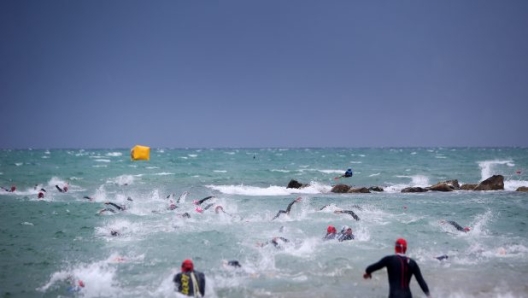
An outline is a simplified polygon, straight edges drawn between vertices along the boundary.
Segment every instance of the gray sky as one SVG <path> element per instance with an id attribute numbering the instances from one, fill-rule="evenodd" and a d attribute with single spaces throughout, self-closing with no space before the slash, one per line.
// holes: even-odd
<path id="1" fill-rule="evenodd" d="M 528 146 L 528 5 L 528 1 L 460 1 L 308 1 L 304 0 L 236 1 L 75 1 L 1 0 L 0 5 L 0 97 L 2 105 L 0 148 L 127 148 L 140 144 L 156 147 L 365 147 L 410 146 Z"/>

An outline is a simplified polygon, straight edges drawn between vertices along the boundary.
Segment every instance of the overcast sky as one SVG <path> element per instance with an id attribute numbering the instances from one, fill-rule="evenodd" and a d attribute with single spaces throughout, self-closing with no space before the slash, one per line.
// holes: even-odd
<path id="1" fill-rule="evenodd" d="M 424 146 L 528 146 L 528 1 L 443 0 L 439 1 L 309 1 L 305 0 L 229 1 L 130 1 L 75 1 L 1 0 L 0 5 L 0 71 L 1 127 L 0 148 L 129 148 L 136 144 L 167 148 L 208 147 L 399 147 Z"/>

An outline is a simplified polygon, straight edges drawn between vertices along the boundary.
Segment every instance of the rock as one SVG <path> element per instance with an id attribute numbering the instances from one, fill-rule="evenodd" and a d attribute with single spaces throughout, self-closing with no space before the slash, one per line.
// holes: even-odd
<path id="1" fill-rule="evenodd" d="M 427 188 L 430 190 L 435 191 L 439 191 L 446 192 L 453 191 L 455 188 L 451 185 L 448 184 L 444 182 L 441 182 Z"/>
<path id="2" fill-rule="evenodd" d="M 460 185 L 460 189 L 463 190 L 474 190 L 476 188 L 478 184 L 463 184 L 461 187 Z"/>
<path id="3" fill-rule="evenodd" d="M 351 188 L 346 192 L 349 193 L 370 193 L 369 189 L 365 187 L 360 187 L 362 188 Z"/>
<path id="4" fill-rule="evenodd" d="M 333 186 L 331 190 L 331 192 L 336 193 L 347 193 L 351 187 L 347 185 L 343 184 L 338 184 L 334 186 Z"/>
<path id="5" fill-rule="evenodd" d="M 516 191 L 523 192 L 528 192 L 528 187 L 526 186 L 520 186 L 522 187 L 518 187 L 516 190 Z"/>
<path id="6" fill-rule="evenodd" d="M 302 184 L 297 181 L 292 179 L 289 183 L 288 182 L 287 188 L 297 188 L 295 189 L 303 188 L 309 186 L 309 184 Z"/>
<path id="7" fill-rule="evenodd" d="M 402 193 L 408 193 L 423 192 L 427 192 L 428 190 L 427 188 L 417 187 L 408 187 L 401 190 Z"/>
<path id="8" fill-rule="evenodd" d="M 384 190 L 384 189 L 378 186 L 373 186 L 368 188 L 370 189 L 368 190 L 378 192 L 383 192 Z"/>
<path id="9" fill-rule="evenodd" d="M 493 175 L 493 176 L 481 182 L 474 190 L 504 190 L 504 177 L 501 175 Z"/>

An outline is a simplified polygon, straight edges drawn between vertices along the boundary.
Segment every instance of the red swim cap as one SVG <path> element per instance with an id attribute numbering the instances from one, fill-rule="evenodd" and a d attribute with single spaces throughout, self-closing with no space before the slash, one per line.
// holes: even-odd
<path id="1" fill-rule="evenodd" d="M 44 193 L 43 192 L 39 192 L 38 194 L 38 198 L 44 198 Z"/>
<path id="2" fill-rule="evenodd" d="M 188 259 L 187 259 L 183 261 L 181 267 L 181 271 L 184 272 L 192 271 L 194 268 L 194 266 L 192 260 Z"/>
<path id="3" fill-rule="evenodd" d="M 407 243 L 405 239 L 403 238 L 398 238 L 396 241 L 395 245 L 395 249 L 396 253 L 405 253 L 407 248 Z"/>
<path id="4" fill-rule="evenodd" d="M 464 230 L 466 232 L 470 231 L 470 228 L 469 227 L 465 227 Z"/>
<path id="5" fill-rule="evenodd" d="M 327 233 L 335 233 L 337 232 L 335 227 L 331 225 L 329 225 L 327 229 Z"/>

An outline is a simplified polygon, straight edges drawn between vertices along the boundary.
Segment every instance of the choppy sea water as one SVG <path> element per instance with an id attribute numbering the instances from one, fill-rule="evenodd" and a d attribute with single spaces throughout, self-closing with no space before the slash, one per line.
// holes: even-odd
<path id="1" fill-rule="evenodd" d="M 528 148 L 409 148 L 331 149 L 303 148 L 299 149 L 152 149 L 150 161 L 130 161 L 129 149 L 86 150 L 0 150 L 0 187 L 16 186 L 16 192 L 0 191 L 0 292 L 3 297 L 177 297 L 171 280 L 184 258 L 193 258 L 196 269 L 206 274 L 206 297 L 387 297 L 388 285 L 385 271 L 375 272 L 372 280 L 363 280 L 362 275 L 366 266 L 393 252 L 395 238 L 404 237 L 408 242 L 408 255 L 417 261 L 434 297 L 528 297 L 527 275 L 528 271 L 528 193 L 514 191 L 520 186 L 528 186 Z M 505 176 L 505 191 L 475 191 L 434 192 L 403 194 L 400 189 L 410 186 L 428 186 L 444 180 L 458 179 L 459 183 L 477 183 L 495 174 Z M 356 240 L 343 242 L 321 240 L 330 223 L 338 228 L 344 225 L 352 226 Z M 385 192 L 365 194 L 334 194 L 329 191 L 337 182 L 355 186 L 381 186 Z M 282 249 L 257 245 L 279 235 L 290 240 Z M 127 211 L 97 213 L 106 206 L 105 201 L 126 205 Z M 198 214 L 192 201 L 215 196 L 201 206 L 214 203 L 213 207 Z M 298 197 L 303 199 L 293 206 L 291 213 L 272 220 L 276 213 Z M 467 233 L 459 232 L 441 220 L 453 220 L 472 229 Z M 303 189 L 286 189 L 291 178 L 311 185 Z M 332 212 L 340 209 L 354 210 L 361 220 L 355 221 L 351 216 Z M 173 204 L 184 191 L 189 193 L 183 196 L 175 211 L 168 208 L 173 193 Z M 71 278 L 84 281 L 85 287 L 79 290 L 71 287 Z M 227 260 L 237 260 L 243 265 L 240 269 L 224 266 Z M 411 288 L 415 297 L 424 296 L 414 279 Z M 348 167 L 353 169 L 354 177 L 337 179 Z M 227 214 L 215 214 L 214 206 L 222 205 Z M 54 185 L 70 187 L 66 193 L 59 192 Z M 40 188 L 46 189 L 45 198 L 37 199 Z M 448 260 L 439 261 L 434 257 L 448 254 Z M 190 212 L 190 219 L 179 216 L 185 212 Z M 120 236 L 111 236 L 111 230 L 120 232 Z"/>

